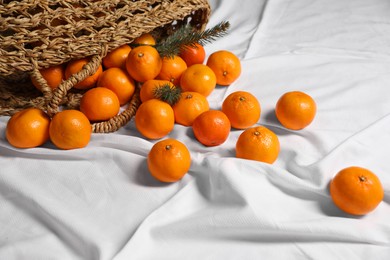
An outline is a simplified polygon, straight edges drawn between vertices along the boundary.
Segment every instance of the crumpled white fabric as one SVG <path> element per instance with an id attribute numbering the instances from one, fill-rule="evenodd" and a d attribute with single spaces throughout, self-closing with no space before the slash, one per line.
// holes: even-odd
<path id="1" fill-rule="evenodd" d="M 235 143 L 242 130 L 233 130 L 225 143 L 216 147 L 205 147 L 195 141 L 191 128 L 176 125 L 169 136 L 185 143 L 191 151 L 192 163 L 189 173 L 180 181 L 172 184 L 160 183 L 151 177 L 146 167 L 146 156 L 155 141 L 146 140 L 136 131 L 133 121 L 114 134 L 94 134 L 90 143 L 86 148 L 68 151 L 57 150 L 50 142 L 41 147 L 32 149 L 15 149 L 7 143 L 4 133 L 8 117 L 0 117 L 0 259 L 112 260 L 240 259 L 390 259 L 390 166 L 389 161 L 390 129 L 390 3 L 386 0 L 330 0 L 326 1 L 312 0 L 291 1 L 287 0 L 232 1 L 210 0 L 213 11 L 208 27 L 225 20 L 231 23 L 229 34 L 206 46 L 208 55 L 217 50 L 226 49 L 236 53 L 242 60 L 242 76 L 229 87 L 218 87 L 208 98 L 212 109 L 219 109 L 224 98 L 233 91 L 245 90 L 254 94 L 261 102 L 262 114 L 258 123 L 268 127 L 278 135 L 281 145 L 281 151 L 278 159 L 273 165 L 235 158 Z M 356 217 L 342 212 L 332 203 L 328 189 L 329 180 L 341 169 L 353 165 L 365 167 L 377 174 L 385 190 L 385 197 L 376 210 L 366 216 Z M 315 99 L 318 107 L 317 116 L 311 125 L 300 131 L 287 131 L 275 120 L 274 109 L 277 99 L 284 93 L 292 90 L 304 91 Z"/>

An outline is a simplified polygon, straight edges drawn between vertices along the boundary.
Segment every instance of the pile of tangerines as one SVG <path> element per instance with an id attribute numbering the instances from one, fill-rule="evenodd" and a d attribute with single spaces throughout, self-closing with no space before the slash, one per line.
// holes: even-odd
<path id="1" fill-rule="evenodd" d="M 236 91 L 225 97 L 220 110 L 210 109 L 207 98 L 217 86 L 229 86 L 241 75 L 241 66 L 239 58 L 231 52 L 224 50 L 213 52 L 205 62 L 206 55 L 204 47 L 198 43 L 183 48 L 179 54 L 172 57 L 161 57 L 154 46 L 156 42 L 152 35 L 146 33 L 134 41 L 136 48 L 125 45 L 114 50 L 105 57 L 96 72 L 73 87 L 86 91 L 81 99 L 79 110 L 63 110 L 50 118 L 41 110 L 33 108 L 22 110 L 11 117 L 6 127 L 6 137 L 10 144 L 19 148 L 29 148 L 42 145 L 50 139 L 54 145 L 61 149 L 72 149 L 85 147 L 89 143 L 91 135 L 91 122 L 105 121 L 118 114 L 122 106 L 128 103 L 136 91 L 137 83 L 141 85 L 140 94 L 141 104 L 136 112 L 134 122 L 138 131 L 147 139 L 156 140 L 166 137 L 173 129 L 176 124 L 191 127 L 196 140 L 206 146 L 218 146 L 226 141 L 232 128 L 243 130 L 236 143 L 236 157 L 269 163 L 273 163 L 279 156 L 280 145 L 277 135 L 268 128 L 256 124 L 259 120 L 261 112 L 260 103 L 254 95 L 245 91 Z M 371 211 L 383 200 L 383 189 L 379 180 L 373 173 L 366 169 L 357 167 L 350 167 L 339 172 L 333 179 L 330 185 L 330 194 L 335 204 L 341 209 L 351 214 L 362 215 Z M 186 146 L 177 139 L 168 138 L 156 142 L 148 154 L 147 163 L 150 173 L 157 179 L 163 182 L 177 182 L 189 171 L 191 164 L 191 155 Z M 275 106 L 275 114 L 280 123 L 287 129 L 300 130 L 309 125 L 316 115 L 316 104 L 312 97 L 300 91 L 293 91 L 281 95 Z M 85 58 L 49 68 L 40 72 L 53 90 L 64 80 L 81 70 L 89 59 Z M 33 84 L 39 89 L 38 85 L 33 79 Z"/>

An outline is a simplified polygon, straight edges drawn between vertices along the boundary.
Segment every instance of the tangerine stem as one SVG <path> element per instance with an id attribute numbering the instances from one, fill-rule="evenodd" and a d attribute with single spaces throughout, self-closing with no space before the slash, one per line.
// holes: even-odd
<path id="1" fill-rule="evenodd" d="M 360 182 L 366 182 L 367 178 L 364 176 L 362 175 L 358 177 Z"/>

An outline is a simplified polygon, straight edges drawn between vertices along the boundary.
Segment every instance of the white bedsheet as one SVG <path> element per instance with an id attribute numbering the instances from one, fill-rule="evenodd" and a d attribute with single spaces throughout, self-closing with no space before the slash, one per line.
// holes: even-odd
<path id="1" fill-rule="evenodd" d="M 59 260 L 112 260 L 287 259 L 390 259 L 390 4 L 389 0 L 246 0 L 236 1 L 210 0 L 213 12 L 208 27 L 226 19 L 232 24 L 229 34 L 206 47 L 207 54 L 224 48 L 238 54 L 242 62 L 242 76 L 230 87 L 218 87 L 208 99 L 212 108 L 219 109 L 224 98 L 233 91 L 245 90 L 255 94 L 261 103 L 262 114 L 258 124 L 267 126 L 278 135 L 282 149 L 278 159 L 273 165 L 235 158 L 235 143 L 241 131 L 233 130 L 225 144 L 208 149 L 195 141 L 191 129 L 177 125 L 169 136 L 181 140 L 189 147 L 192 157 L 191 169 L 184 179 L 174 184 L 162 184 L 150 177 L 146 164 L 146 156 L 155 141 L 146 140 L 136 132 L 133 121 L 114 134 L 94 134 L 87 148 L 68 151 L 57 150 L 50 142 L 39 148 L 21 150 L 13 148 L 7 143 L 4 134 L 8 117 L 0 117 L 0 259 Z M 375 211 L 363 217 L 353 217 L 344 213 L 334 206 L 328 191 L 329 180 L 341 169 L 353 165 L 365 167 L 375 172 L 381 180 L 385 190 L 385 198 Z M 315 99 L 318 107 L 317 116 L 310 126 L 300 131 L 287 131 L 275 120 L 274 109 L 277 99 L 284 93 L 292 90 L 304 91 Z"/>

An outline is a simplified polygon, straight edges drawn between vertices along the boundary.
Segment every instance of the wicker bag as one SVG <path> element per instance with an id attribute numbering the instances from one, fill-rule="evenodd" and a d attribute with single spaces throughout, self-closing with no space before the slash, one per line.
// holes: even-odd
<path id="1" fill-rule="evenodd" d="M 29 107 L 37 107 L 46 111 L 51 116 L 58 112 L 61 105 L 73 108 L 78 106 L 81 94 L 72 90 L 73 86 L 94 73 L 107 53 L 124 44 L 129 44 L 136 38 L 145 33 L 151 32 L 158 38 L 167 36 L 180 26 L 188 24 L 199 30 L 203 30 L 208 22 L 210 11 L 208 0 L 77 0 L 30 0 L 14 1 L 0 0 L 0 115 L 11 115 L 20 110 Z M 53 92 L 37 70 L 90 56 L 90 62 L 80 71 L 61 83 Z M 127 123 L 134 115 L 139 105 L 139 94 L 136 92 L 126 109 L 116 116 L 107 121 L 92 124 L 93 132 L 114 132 Z M 38 91 L 31 83 L 30 76 L 40 83 L 42 92 Z"/>

